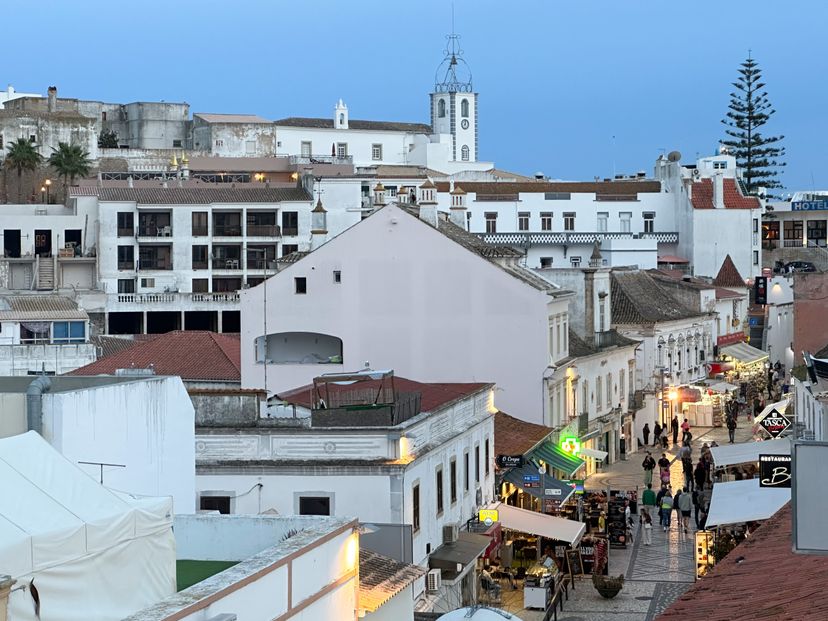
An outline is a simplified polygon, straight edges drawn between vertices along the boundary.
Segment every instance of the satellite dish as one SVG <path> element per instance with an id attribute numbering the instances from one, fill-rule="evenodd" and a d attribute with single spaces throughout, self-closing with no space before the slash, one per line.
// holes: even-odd
<path id="1" fill-rule="evenodd" d="M 681 157 L 681 153 L 678 151 L 671 151 L 668 155 L 667 157 L 668 161 L 672 162 L 676 162 L 680 161 Z"/>

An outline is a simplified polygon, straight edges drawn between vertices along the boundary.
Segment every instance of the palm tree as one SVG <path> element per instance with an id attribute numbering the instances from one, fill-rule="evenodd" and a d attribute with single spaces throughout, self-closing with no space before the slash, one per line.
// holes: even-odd
<path id="1" fill-rule="evenodd" d="M 76 177 L 88 175 L 91 164 L 88 152 L 78 145 L 70 145 L 60 141 L 57 149 L 53 148 L 53 152 L 50 156 L 48 160 L 49 165 L 56 171 L 59 177 L 63 177 L 64 183 L 64 196 L 66 196 L 69 182 L 73 185 Z"/>
<path id="2" fill-rule="evenodd" d="M 41 162 L 42 157 L 37 150 L 35 144 L 24 138 L 20 138 L 8 145 L 8 151 L 5 162 L 5 165 L 10 168 L 16 169 L 18 178 L 18 202 L 22 202 L 22 174 L 24 170 L 35 171 Z"/>

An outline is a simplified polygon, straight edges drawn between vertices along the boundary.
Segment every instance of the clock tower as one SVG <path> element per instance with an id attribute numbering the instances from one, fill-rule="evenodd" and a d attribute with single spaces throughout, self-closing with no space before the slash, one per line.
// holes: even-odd
<path id="1" fill-rule="evenodd" d="M 477 95 L 473 90 L 471 71 L 462 57 L 463 53 L 459 45 L 459 35 L 452 34 L 447 36 L 447 44 L 443 60 L 436 73 L 434 90 L 431 95 L 431 119 L 432 131 L 436 134 L 450 134 L 452 139 L 450 160 L 460 162 L 476 162 L 478 158 L 478 141 L 477 122 L 478 118 Z"/>

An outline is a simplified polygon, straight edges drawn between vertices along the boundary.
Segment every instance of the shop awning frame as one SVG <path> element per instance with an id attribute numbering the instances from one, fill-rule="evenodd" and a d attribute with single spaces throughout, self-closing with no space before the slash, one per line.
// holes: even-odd
<path id="1" fill-rule="evenodd" d="M 586 530 L 585 523 L 526 510 L 515 507 L 499 502 L 494 502 L 486 508 L 498 511 L 498 520 L 501 524 L 505 528 L 570 543 L 574 547 L 578 545 Z"/>
<path id="2" fill-rule="evenodd" d="M 706 524 L 707 528 L 718 526 L 768 519 L 791 500 L 791 488 L 758 487 L 760 482 L 758 478 L 739 481 L 721 482 L 715 484 L 713 488 L 708 518 Z"/>
<path id="3" fill-rule="evenodd" d="M 741 342 L 731 345 L 725 346 L 720 349 L 720 353 L 746 364 L 752 364 L 768 358 L 769 354 L 746 343 Z"/>
<path id="4" fill-rule="evenodd" d="M 564 451 L 559 447 L 551 442 L 546 442 L 531 450 L 526 457 L 535 462 L 542 461 L 550 467 L 562 471 L 566 476 L 570 476 L 585 464 L 585 461 L 569 454 Z"/>
<path id="5" fill-rule="evenodd" d="M 602 461 L 607 458 L 608 452 L 596 449 L 582 447 L 579 452 L 579 455 L 582 456 L 590 457 L 597 460 Z"/>
<path id="6" fill-rule="evenodd" d="M 574 487 L 556 478 L 550 474 L 540 474 L 537 467 L 530 464 L 519 468 L 514 468 L 507 471 L 504 475 L 503 479 L 533 496 L 539 498 L 546 498 L 559 501 L 560 503 L 564 503 L 570 498 L 575 491 Z M 538 487 L 524 487 L 525 476 L 529 476 L 538 477 Z M 548 495 L 545 493 L 546 489 L 555 490 L 559 491 L 559 494 L 553 493 Z"/>
<path id="7" fill-rule="evenodd" d="M 791 443 L 787 437 L 757 442 L 751 442 L 723 445 L 710 448 L 712 456 L 716 468 L 722 468 L 734 465 L 757 462 L 760 454 L 791 455 Z"/>

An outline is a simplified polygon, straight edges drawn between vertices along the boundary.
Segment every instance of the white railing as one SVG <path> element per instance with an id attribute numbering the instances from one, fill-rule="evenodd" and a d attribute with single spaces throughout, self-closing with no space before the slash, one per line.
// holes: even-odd
<path id="1" fill-rule="evenodd" d="M 219 302 L 230 303 L 237 303 L 240 299 L 239 292 L 174 293 L 176 292 L 164 292 L 162 293 L 119 293 L 116 297 L 118 303 L 123 304 L 147 304 L 170 303 L 181 301 L 190 301 L 194 303 L 215 303 Z"/>

